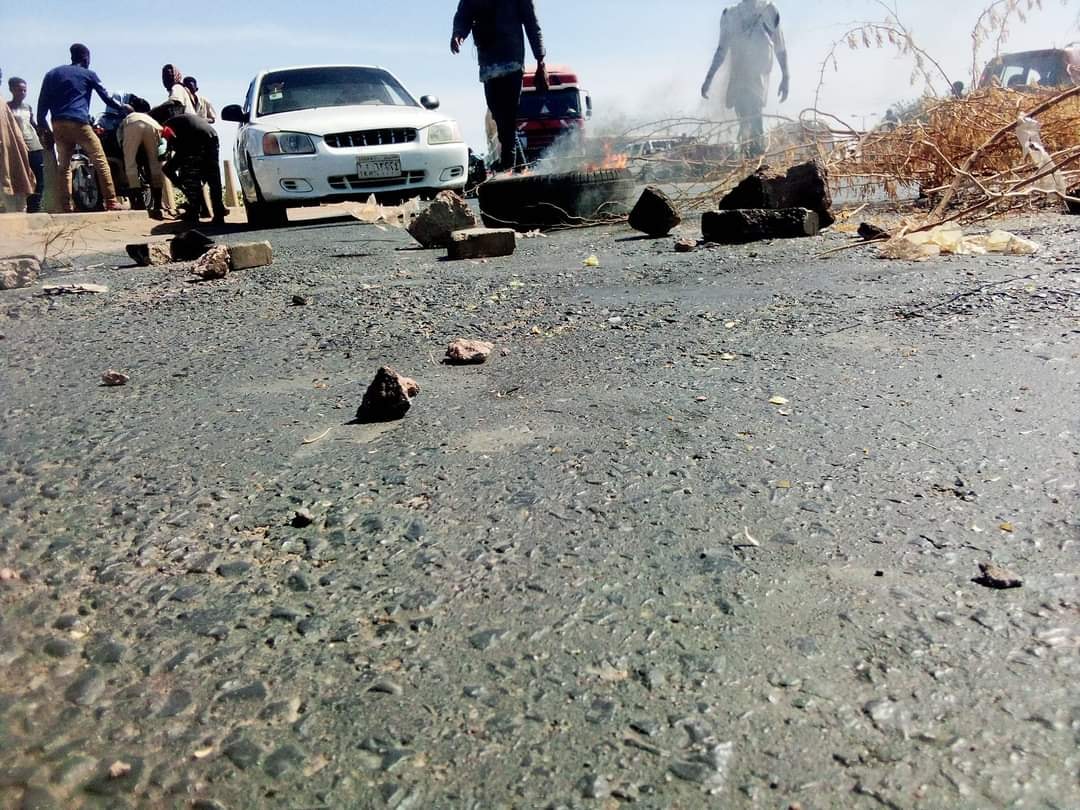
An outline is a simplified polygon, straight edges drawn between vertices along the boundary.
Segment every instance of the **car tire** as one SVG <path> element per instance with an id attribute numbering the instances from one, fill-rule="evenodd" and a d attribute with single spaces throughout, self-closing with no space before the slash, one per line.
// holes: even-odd
<path id="1" fill-rule="evenodd" d="M 244 207 L 248 224 L 254 228 L 264 229 L 282 227 L 288 224 L 287 207 L 283 204 L 259 201 L 254 203 L 246 203 Z"/>
<path id="2" fill-rule="evenodd" d="M 624 169 L 517 176 L 490 180 L 479 186 L 478 195 L 483 221 L 489 227 L 511 227 L 522 231 L 584 224 L 621 218 L 628 215 L 637 186 L 630 172 Z"/>
<path id="3" fill-rule="evenodd" d="M 287 207 L 280 203 L 268 203 L 263 198 L 256 178 L 251 160 L 249 155 L 248 164 L 254 187 L 256 198 L 255 202 L 248 202 L 245 198 L 244 203 L 246 218 L 250 227 L 264 229 L 282 227 L 288 224 Z"/>

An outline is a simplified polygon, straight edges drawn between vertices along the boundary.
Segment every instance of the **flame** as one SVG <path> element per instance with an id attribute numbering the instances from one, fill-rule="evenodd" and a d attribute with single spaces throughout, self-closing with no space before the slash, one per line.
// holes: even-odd
<path id="1" fill-rule="evenodd" d="M 599 162 L 590 163 L 586 168 L 587 171 L 610 170 L 617 170 L 626 169 L 629 164 L 629 155 L 622 153 L 616 153 L 610 143 L 605 143 L 603 148 L 604 154 L 603 159 Z"/>

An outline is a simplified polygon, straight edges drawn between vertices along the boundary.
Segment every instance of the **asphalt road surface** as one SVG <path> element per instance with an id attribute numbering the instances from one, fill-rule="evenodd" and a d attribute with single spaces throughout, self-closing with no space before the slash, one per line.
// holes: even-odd
<path id="1" fill-rule="evenodd" d="M 619 226 L 521 240 L 515 258 L 450 264 L 396 232 L 337 219 L 226 239 L 271 239 L 275 265 L 200 284 L 179 268 L 133 269 L 121 255 L 84 258 L 63 279 L 107 284 L 106 294 L 45 298 L 35 289 L 0 294 L 0 739 L 0 806 L 7 808 L 475 808 L 1075 808 L 1080 806 L 1080 281 L 1074 219 L 1047 217 L 1012 224 L 1045 248 L 1037 257 L 949 257 L 921 264 L 877 260 L 871 247 L 818 259 L 846 236 L 674 254 L 671 240 L 643 240 Z M 384 363 L 419 381 L 422 391 L 404 422 L 376 426 L 351 424 L 367 384 Z M 490 339 L 500 347 L 486 366 L 456 369 L 438 362 L 454 337 Z M 1024 587 L 999 591 L 974 582 L 987 561 L 1011 570 Z M 99 385 L 109 367 L 131 375 L 125 388 Z"/>

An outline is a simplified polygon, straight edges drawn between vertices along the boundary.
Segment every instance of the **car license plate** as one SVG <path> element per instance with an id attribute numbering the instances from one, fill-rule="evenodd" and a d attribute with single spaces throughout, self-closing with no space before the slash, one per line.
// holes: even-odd
<path id="1" fill-rule="evenodd" d="M 382 156 L 378 157 L 357 157 L 357 175 L 362 180 L 372 180 L 398 178 L 402 173 L 400 156 Z"/>

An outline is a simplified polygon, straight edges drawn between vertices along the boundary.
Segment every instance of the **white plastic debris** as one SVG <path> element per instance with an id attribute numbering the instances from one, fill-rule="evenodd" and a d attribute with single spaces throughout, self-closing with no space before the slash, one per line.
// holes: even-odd
<path id="1" fill-rule="evenodd" d="M 996 230 L 984 235 L 965 235 L 961 227 L 954 223 L 948 223 L 929 230 L 896 237 L 883 244 L 880 253 L 881 258 L 914 261 L 924 261 L 944 254 L 961 255 L 984 255 L 988 253 L 999 253 L 1011 255 L 1031 255 L 1039 251 L 1039 245 L 1003 230 Z"/>
<path id="2" fill-rule="evenodd" d="M 1040 173 L 1052 167 L 1054 162 L 1042 142 L 1040 124 L 1035 119 L 1020 115 L 1016 129 L 1016 135 L 1022 149 L 1024 157 L 1029 159 L 1036 166 Z M 1034 188 L 1045 193 L 1057 193 L 1063 197 L 1067 195 L 1067 183 L 1059 170 L 1054 173 L 1041 178 L 1034 184 Z"/>
<path id="3" fill-rule="evenodd" d="M 421 212 L 419 198 L 414 198 L 398 206 L 384 206 L 379 203 L 373 193 L 365 203 L 345 203 L 345 209 L 356 219 L 367 224 L 377 225 L 382 224 L 400 228 L 406 227 L 411 220 Z"/>

